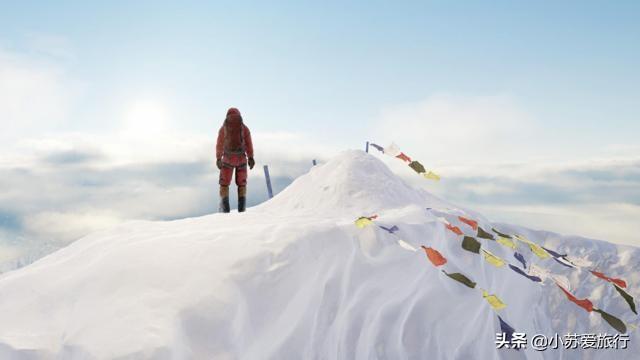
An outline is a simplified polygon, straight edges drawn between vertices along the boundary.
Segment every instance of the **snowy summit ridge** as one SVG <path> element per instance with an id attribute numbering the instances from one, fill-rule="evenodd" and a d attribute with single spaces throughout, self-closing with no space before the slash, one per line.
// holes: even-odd
<path id="1" fill-rule="evenodd" d="M 262 207 L 279 211 L 312 212 L 318 214 L 322 214 L 339 212 L 343 213 L 348 212 L 353 215 L 412 205 L 421 206 L 428 203 L 443 203 L 426 192 L 413 188 L 392 173 L 386 165 L 376 158 L 360 150 L 348 150 L 333 158 L 327 164 L 315 167 L 307 174 L 300 177 L 273 199 L 263 204 Z"/>
<path id="2" fill-rule="evenodd" d="M 88 236 L 24 268 L 0 276 L 0 359 L 366 359 L 569 358 L 633 358 L 640 350 L 640 344 L 632 339 L 627 350 L 547 350 L 496 350 L 495 340 L 500 328 L 492 310 L 481 295 L 452 280 L 428 262 L 423 251 L 413 252 L 398 245 L 397 237 L 419 250 L 422 245 L 436 248 L 448 259 L 447 266 L 470 276 L 485 289 L 499 295 L 507 306 L 499 312 L 517 331 L 529 334 L 612 333 L 611 327 L 599 317 L 569 302 L 553 283 L 534 284 L 517 273 L 488 265 L 481 258 L 461 248 L 459 239 L 443 226 L 442 218 L 453 224 L 460 215 L 472 216 L 485 228 L 499 227 L 501 231 L 521 234 L 537 244 L 579 256 L 582 261 L 607 270 L 609 276 L 625 277 L 629 293 L 637 298 L 639 249 L 490 222 L 406 184 L 375 157 L 360 151 L 347 151 L 299 178 L 273 199 L 242 214 L 219 214 L 167 222 L 133 222 Z M 626 303 L 603 281 L 582 270 L 569 270 L 554 262 L 545 262 L 522 250 L 526 259 L 567 277 L 576 296 L 585 297 L 629 323 L 637 322 Z M 355 227 L 355 218 L 377 214 L 376 225 L 399 228 L 392 234 L 377 226 Z M 482 242 L 497 256 L 512 260 L 512 253 L 494 242 Z"/>

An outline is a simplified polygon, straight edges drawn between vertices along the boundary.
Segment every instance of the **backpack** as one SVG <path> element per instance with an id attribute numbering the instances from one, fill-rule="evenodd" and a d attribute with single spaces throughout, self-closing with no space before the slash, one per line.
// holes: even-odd
<path id="1" fill-rule="evenodd" d="M 244 128 L 243 121 L 241 116 L 239 115 L 232 114 L 225 119 L 224 126 L 224 151 L 230 153 L 245 153 Z"/>

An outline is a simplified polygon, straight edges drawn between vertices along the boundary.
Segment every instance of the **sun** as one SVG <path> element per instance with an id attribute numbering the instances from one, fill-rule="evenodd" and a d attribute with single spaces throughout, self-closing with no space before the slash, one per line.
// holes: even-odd
<path id="1" fill-rule="evenodd" d="M 132 137 L 145 137 L 162 134 L 168 130 L 169 116 L 169 112 L 166 106 L 161 102 L 153 100 L 142 100 L 134 102 L 126 111 L 124 118 L 124 127 L 123 131 L 125 135 Z"/>

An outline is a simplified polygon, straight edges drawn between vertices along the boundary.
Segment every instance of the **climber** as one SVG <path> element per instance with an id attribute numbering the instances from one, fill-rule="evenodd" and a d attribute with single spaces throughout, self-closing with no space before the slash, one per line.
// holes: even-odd
<path id="1" fill-rule="evenodd" d="M 218 133 L 216 148 L 216 164 L 220 172 L 219 182 L 221 203 L 220 210 L 226 213 L 230 213 L 229 192 L 229 187 L 235 169 L 235 179 L 238 189 L 238 212 L 245 212 L 246 205 L 247 164 L 250 170 L 254 167 L 255 163 L 253 156 L 253 146 L 250 132 L 248 128 L 244 123 L 239 110 L 235 108 L 230 108 L 227 113 L 224 123 Z"/>

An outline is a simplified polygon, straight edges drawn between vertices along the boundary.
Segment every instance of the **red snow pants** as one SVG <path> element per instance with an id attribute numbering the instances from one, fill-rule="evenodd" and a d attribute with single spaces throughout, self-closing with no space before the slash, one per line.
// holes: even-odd
<path id="1" fill-rule="evenodd" d="M 234 169 L 235 171 L 235 181 L 237 186 L 246 186 L 247 182 L 247 159 L 245 154 L 233 154 L 224 153 L 222 160 L 223 165 L 220 171 L 219 185 L 224 186 L 229 186 L 233 177 Z"/>

